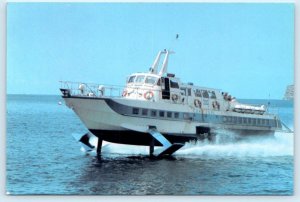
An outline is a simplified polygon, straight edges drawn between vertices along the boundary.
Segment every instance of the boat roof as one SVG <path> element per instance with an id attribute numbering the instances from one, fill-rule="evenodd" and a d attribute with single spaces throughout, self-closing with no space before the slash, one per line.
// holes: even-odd
<path id="1" fill-rule="evenodd" d="M 158 78 L 159 78 L 161 77 L 156 74 L 150 73 L 149 73 L 135 72 L 137 73 L 133 73 L 128 76 L 136 76 L 140 75 L 147 76 L 152 76 Z"/>

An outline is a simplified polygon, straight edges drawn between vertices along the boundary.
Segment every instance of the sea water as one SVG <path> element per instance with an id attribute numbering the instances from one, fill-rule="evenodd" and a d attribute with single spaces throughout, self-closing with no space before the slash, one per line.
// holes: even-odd
<path id="1" fill-rule="evenodd" d="M 229 131 L 219 131 L 215 144 L 206 141 L 200 142 L 190 142 L 174 154 L 174 158 L 155 160 L 147 158 L 149 147 L 133 146 L 105 143 L 102 152 L 103 156 L 101 160 L 97 159 L 95 152 L 85 153 L 80 147 L 79 143 L 72 137 L 72 133 L 85 134 L 87 130 L 77 117 L 74 112 L 65 106 L 63 100 L 58 96 L 32 95 L 7 95 L 7 102 L 6 167 L 6 190 L 8 194 L 18 195 L 23 194 L 54 194 L 109 195 L 293 195 L 293 145 L 294 133 L 276 133 L 274 138 L 252 138 L 236 141 L 234 134 Z M 293 129 L 293 102 L 278 100 L 244 100 L 245 102 L 255 104 L 269 104 L 269 110 L 277 113 L 286 125 Z M 92 142 L 96 142 L 95 137 Z"/>

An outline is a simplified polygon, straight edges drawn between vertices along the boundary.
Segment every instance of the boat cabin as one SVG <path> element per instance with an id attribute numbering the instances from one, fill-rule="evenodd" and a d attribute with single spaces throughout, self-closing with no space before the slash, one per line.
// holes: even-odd
<path id="1" fill-rule="evenodd" d="M 192 105 L 199 108 L 206 108 L 210 105 L 217 109 L 220 109 L 220 103 L 216 100 L 221 98 L 221 94 L 219 90 L 193 86 L 193 83 L 181 83 L 180 79 L 174 76 L 176 74 L 167 73 L 168 57 L 173 52 L 165 50 L 159 52 L 155 60 L 148 73 L 135 73 L 131 75 L 127 78 L 126 85 L 122 95 L 125 99 L 133 99 L 149 101 L 157 102 L 160 101 L 171 103 Z M 158 72 L 158 65 L 162 54 L 165 54 L 165 56 L 160 72 Z"/>
<path id="2" fill-rule="evenodd" d="M 216 100 L 221 98 L 219 90 L 200 87 L 194 86 L 193 83 L 181 83 L 180 79 L 173 74 L 166 74 L 166 76 L 161 76 L 151 73 L 134 73 L 127 78 L 126 86 L 123 92 L 122 96 L 127 99 L 135 99 L 155 102 L 162 101 L 170 103 L 194 105 L 199 108 L 211 105 L 214 105 L 214 108 L 220 109 L 220 105 Z"/>
<path id="3" fill-rule="evenodd" d="M 243 113 L 251 113 L 262 114 L 267 110 L 262 106 L 257 107 L 253 106 L 251 107 L 244 105 L 240 105 L 232 96 L 225 92 L 222 92 L 218 89 L 194 86 L 193 83 L 182 83 L 179 78 L 175 77 L 175 74 L 167 73 L 168 57 L 173 52 L 165 50 L 159 52 L 155 60 L 148 73 L 135 73 L 127 77 L 126 86 L 123 91 L 122 96 L 123 98 L 156 102 L 165 102 L 173 104 L 185 104 L 200 110 L 207 109 L 211 110 L 232 111 Z M 158 65 L 162 54 L 166 54 L 160 71 L 158 73 Z"/>

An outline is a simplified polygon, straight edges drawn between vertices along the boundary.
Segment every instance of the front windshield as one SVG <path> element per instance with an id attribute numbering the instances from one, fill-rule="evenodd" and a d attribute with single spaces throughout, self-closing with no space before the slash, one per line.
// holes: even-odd
<path id="1" fill-rule="evenodd" d="M 137 77 L 135 81 L 137 83 L 143 83 L 144 81 L 145 76 L 144 75 L 141 75 L 137 76 Z"/>
<path id="2" fill-rule="evenodd" d="M 155 77 L 150 76 L 146 77 L 145 83 L 148 84 L 155 84 L 157 82 L 157 78 Z"/>
<path id="3" fill-rule="evenodd" d="M 134 80 L 136 76 L 132 76 L 128 79 L 128 83 L 130 83 L 134 82 Z"/>

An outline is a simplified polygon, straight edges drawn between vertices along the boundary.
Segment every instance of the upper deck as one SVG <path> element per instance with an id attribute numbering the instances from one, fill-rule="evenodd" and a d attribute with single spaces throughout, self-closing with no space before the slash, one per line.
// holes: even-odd
<path id="1" fill-rule="evenodd" d="M 119 97 L 126 99 L 153 102 L 160 102 L 174 104 L 185 105 L 196 110 L 230 111 L 239 113 L 256 114 L 261 115 L 266 112 L 265 106 L 257 106 L 241 104 L 232 96 L 225 92 L 222 92 L 218 89 L 195 86 L 191 83 L 182 83 L 180 79 L 173 74 L 167 73 L 167 70 L 169 54 L 174 52 L 165 50 L 159 52 L 153 64 L 147 73 L 134 73 L 127 77 L 125 86 L 119 86 L 103 85 L 80 83 L 63 82 L 63 88 L 70 89 L 69 93 L 81 96 L 98 97 Z M 162 55 L 166 55 L 159 73 L 158 70 L 159 62 Z M 78 86 L 73 88 L 74 84 Z"/>

